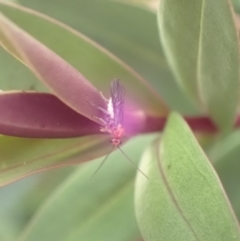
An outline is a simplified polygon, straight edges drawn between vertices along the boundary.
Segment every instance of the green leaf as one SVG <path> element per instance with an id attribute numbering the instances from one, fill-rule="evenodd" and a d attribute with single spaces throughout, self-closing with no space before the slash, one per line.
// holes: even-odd
<path id="1" fill-rule="evenodd" d="M 0 89 L 5 91 L 8 90 L 37 90 L 43 92 L 47 92 L 49 91 L 37 78 L 28 68 L 7 52 L 2 48 L 0 48 L 0 63 L 1 61 L 0 70 L 0 76 L 1 80 Z"/>
<path id="2" fill-rule="evenodd" d="M 187 125 L 179 115 L 174 113 L 170 116 L 161 140 L 161 145 L 158 139 L 147 151 L 143 157 L 141 167 L 151 179 L 150 181 L 144 179 L 138 174 L 136 185 L 136 193 L 135 198 L 137 218 L 141 232 L 145 241 L 158 240 L 180 240 L 213 241 L 240 240 L 240 233 L 238 224 L 216 174 Z"/>
<path id="3" fill-rule="evenodd" d="M 133 204 L 133 188 L 136 169 L 131 166 L 119 150 L 109 156 L 108 160 L 94 178 L 90 179 L 102 160 L 94 162 L 88 163 L 84 165 L 63 182 L 49 198 L 23 232 L 19 240 L 23 241 L 32 240 L 30 241 L 44 240 L 49 241 L 56 240 L 73 241 L 77 240 L 92 241 L 104 241 L 109 240 L 113 241 L 132 240 L 138 240 L 140 236 L 137 225 L 135 220 Z M 129 142 L 123 149 L 126 153 L 135 163 L 140 157 L 142 150 L 146 144 L 153 139 L 153 135 L 139 137 Z M 60 214 L 61 218 L 57 218 Z"/>
<path id="4" fill-rule="evenodd" d="M 77 167 L 68 167 L 56 169 L 30 176 L 12 184 L 1 188 L 0 191 L 0 220 L 1 224 L 0 229 L 0 240 L 5 241 L 1 236 L 1 231 L 6 238 L 10 237 L 6 241 L 11 241 L 16 240 L 19 235 L 22 231 L 25 226 L 33 216 L 39 207 L 55 189 L 56 187 L 60 185 L 69 174 Z"/>
<path id="5" fill-rule="evenodd" d="M 108 96 L 109 94 L 109 86 L 112 78 L 117 77 L 121 79 L 126 89 L 126 99 L 135 104 L 148 113 L 154 113 L 154 115 L 163 115 L 167 113 L 167 108 L 158 94 L 147 84 L 145 80 L 122 62 L 121 61 L 98 45 L 77 32 L 58 22 L 45 16 L 24 8 L 11 4 L 7 4 L 1 1 L 0 2 L 0 9 L 9 19 L 22 28 L 60 56 L 74 67 L 90 81 L 101 91 Z"/>
<path id="6" fill-rule="evenodd" d="M 214 166 L 224 187 L 235 212 L 240 221 L 240 191 L 239 193 L 240 177 L 239 173 L 240 167 L 240 163 L 239 159 L 240 153 L 240 131 L 238 130 L 225 137 L 212 146 L 208 152 L 208 155 Z"/>
<path id="7" fill-rule="evenodd" d="M 128 5 L 132 5 L 137 7 L 145 9 L 152 12 L 156 12 L 158 5 L 158 1 L 154 0 L 114 0 L 117 2 L 123 3 Z"/>
<path id="8" fill-rule="evenodd" d="M 238 0 L 232 0 L 232 3 L 236 12 L 239 13 L 240 13 L 240 1 Z"/>
<path id="9" fill-rule="evenodd" d="M 232 10 L 228 0 L 210 1 L 203 0 L 199 1 L 183 0 L 185 1 L 169 0 L 162 0 L 160 4 L 158 15 L 158 20 L 161 38 L 168 59 L 173 71 L 176 76 L 179 83 L 186 92 L 197 102 L 205 108 L 219 127 L 224 130 L 228 130 L 234 124 L 237 106 L 239 99 L 239 65 L 239 46 L 237 32 L 235 25 Z"/>
<path id="10" fill-rule="evenodd" d="M 108 141 L 106 141 L 107 137 L 98 135 L 99 136 L 92 136 L 70 139 L 37 139 L 17 138 L 4 136 L 0 136 L 0 186 L 8 184 L 14 181 L 36 172 L 42 171 L 50 168 L 67 165 L 73 165 L 94 159 L 107 153 L 111 147 Z"/>
<path id="11" fill-rule="evenodd" d="M 12 235 L 8 232 L 11 231 L 7 229 L 9 228 L 7 228 L 5 223 L 4 220 L 1 220 L 0 223 L 0 240 L 3 241 L 9 241 L 11 240 L 10 236 Z"/>

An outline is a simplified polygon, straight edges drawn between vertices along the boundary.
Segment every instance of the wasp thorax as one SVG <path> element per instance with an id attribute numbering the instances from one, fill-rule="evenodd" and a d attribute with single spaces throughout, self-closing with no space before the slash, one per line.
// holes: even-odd
<path id="1" fill-rule="evenodd" d="M 121 145 L 122 141 L 121 140 L 117 138 L 113 138 L 112 140 L 111 138 L 111 143 L 115 146 L 117 146 Z"/>

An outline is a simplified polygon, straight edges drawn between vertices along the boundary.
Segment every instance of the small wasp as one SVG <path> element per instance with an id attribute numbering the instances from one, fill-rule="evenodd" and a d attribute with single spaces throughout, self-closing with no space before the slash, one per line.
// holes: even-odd
<path id="1" fill-rule="evenodd" d="M 102 107 L 98 107 L 98 109 L 105 113 L 106 117 L 105 119 L 95 117 L 102 123 L 102 127 L 100 129 L 101 132 L 108 133 L 112 136 L 111 137 L 112 148 L 95 172 L 92 177 L 95 175 L 102 166 L 107 159 L 108 157 L 114 149 L 114 148 L 118 148 L 122 153 L 138 171 L 139 171 L 147 178 L 148 178 L 140 169 L 135 166 L 135 165 L 120 147 L 124 133 L 123 121 L 124 111 L 124 98 L 125 92 L 124 88 L 119 79 L 113 79 L 111 83 L 110 90 L 110 92 L 111 96 L 109 100 L 105 99 L 105 97 L 103 97 L 107 102 L 107 112 L 106 110 L 101 108 Z"/>

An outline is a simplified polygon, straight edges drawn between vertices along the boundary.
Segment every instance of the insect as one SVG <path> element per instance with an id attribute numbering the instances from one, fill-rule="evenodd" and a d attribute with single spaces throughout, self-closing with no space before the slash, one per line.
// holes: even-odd
<path id="1" fill-rule="evenodd" d="M 101 132 L 108 133 L 112 136 L 110 141 L 112 145 L 112 149 L 110 151 L 106 156 L 100 165 L 94 173 L 92 177 L 95 175 L 102 166 L 107 159 L 108 157 L 114 149 L 114 148 L 118 148 L 125 157 L 129 160 L 131 164 L 147 178 L 148 178 L 131 160 L 124 152 L 121 148 L 120 146 L 122 142 L 122 138 L 124 134 L 123 118 L 124 114 L 124 102 L 125 92 L 124 87 L 121 83 L 119 79 L 113 79 L 111 83 L 110 90 L 110 92 L 111 96 L 109 100 L 105 99 L 105 97 L 103 97 L 107 102 L 107 112 L 106 110 L 99 107 L 97 108 L 106 114 L 106 119 L 98 118 L 102 124 L 102 126 L 100 129 Z"/>

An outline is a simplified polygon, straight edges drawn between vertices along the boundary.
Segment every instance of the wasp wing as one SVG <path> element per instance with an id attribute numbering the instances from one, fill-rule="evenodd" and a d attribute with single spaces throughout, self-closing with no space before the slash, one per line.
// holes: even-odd
<path id="1" fill-rule="evenodd" d="M 111 85 L 110 89 L 112 102 L 114 115 L 114 124 L 116 125 L 120 124 L 123 125 L 124 99 L 125 92 L 124 88 L 119 79 L 113 79 L 111 83 Z"/>

